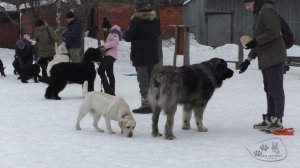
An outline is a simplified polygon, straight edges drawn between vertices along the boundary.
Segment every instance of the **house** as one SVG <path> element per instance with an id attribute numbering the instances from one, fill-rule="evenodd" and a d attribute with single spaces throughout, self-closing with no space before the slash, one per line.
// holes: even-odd
<path id="1" fill-rule="evenodd" d="M 84 22 L 89 33 L 88 35 L 95 38 L 99 38 L 104 39 L 101 36 L 102 29 L 101 26 L 103 18 L 106 17 L 109 19 L 112 25 L 116 24 L 120 26 L 124 32 L 126 31 L 130 20 L 135 11 L 132 1 L 113 2 L 107 1 L 99 2 L 97 7 L 92 8 L 89 13 L 85 13 L 82 6 L 79 4 L 77 5 L 75 14 Z M 169 25 L 183 25 L 183 15 L 182 0 L 162 0 L 159 5 L 159 11 L 161 24 L 162 38 L 167 38 L 174 37 L 174 28 Z M 20 29 L 17 25 L 15 32 L 10 32 L 16 36 L 7 36 L 9 30 L 7 29 L 2 32 L 6 39 L 13 42 L 8 45 L 9 48 L 15 48 L 14 42 L 20 37 L 20 33 L 23 34 L 33 34 L 33 25 L 34 20 L 32 19 L 31 12 L 34 9 L 26 8 L 22 8 L 20 2 L 16 0 L 11 1 L 7 0 L 7 2 L 13 4 L 17 7 L 17 11 L 20 11 L 20 16 L 17 16 L 18 20 L 20 24 Z M 63 4 L 60 11 L 60 25 L 57 25 L 57 15 L 56 11 L 57 7 L 53 2 L 48 4 L 44 4 L 39 7 L 39 17 L 45 20 L 51 26 L 57 30 L 62 31 L 66 26 L 66 22 L 64 17 L 66 12 L 70 10 L 70 6 L 67 4 Z M 2 44 L 0 39 L 0 47 L 3 47 L 6 40 L 3 40 Z M 0 27 L 1 29 L 1 22 Z"/>
<path id="2" fill-rule="evenodd" d="M 184 3 L 183 10 L 184 24 L 190 26 L 191 32 L 195 34 L 197 41 L 201 44 L 217 47 L 229 43 L 234 43 L 238 44 L 240 36 L 245 35 L 251 35 L 253 22 L 253 17 L 251 13 L 245 9 L 244 0 L 190 0 Z M 276 0 L 276 7 L 280 15 L 283 16 L 290 26 L 296 36 L 296 40 L 300 38 L 300 34 L 296 33 L 300 31 L 300 11 L 298 10 L 300 6 L 300 0 Z M 296 44 L 299 44 L 299 41 L 296 41 Z"/>

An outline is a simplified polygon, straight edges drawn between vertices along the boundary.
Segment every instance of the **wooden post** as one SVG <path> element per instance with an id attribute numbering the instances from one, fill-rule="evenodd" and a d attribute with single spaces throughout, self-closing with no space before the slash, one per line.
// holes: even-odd
<path id="1" fill-rule="evenodd" d="M 177 62 L 177 55 L 182 55 L 183 57 L 183 65 L 188 65 L 190 64 L 189 49 L 189 27 L 182 25 L 173 25 L 175 29 L 175 46 L 173 62 L 173 66 L 176 66 Z"/>

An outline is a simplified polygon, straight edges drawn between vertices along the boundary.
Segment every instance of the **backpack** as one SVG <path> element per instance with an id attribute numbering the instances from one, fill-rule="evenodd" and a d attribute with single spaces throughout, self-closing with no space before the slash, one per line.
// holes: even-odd
<path id="1" fill-rule="evenodd" d="M 282 37 L 284 41 L 286 48 L 287 49 L 291 48 L 295 42 L 295 36 L 291 29 L 287 23 L 282 16 L 280 16 L 280 20 L 281 28 Z"/>

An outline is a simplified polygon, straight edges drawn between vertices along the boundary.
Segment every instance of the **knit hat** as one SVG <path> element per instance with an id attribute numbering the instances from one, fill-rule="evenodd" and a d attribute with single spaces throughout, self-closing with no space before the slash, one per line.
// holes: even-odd
<path id="1" fill-rule="evenodd" d="M 24 49 L 25 47 L 25 42 L 21 39 L 20 39 L 16 41 L 16 44 L 19 49 Z"/>
<path id="2" fill-rule="evenodd" d="M 244 0 L 244 3 L 253 2 L 256 0 Z"/>
<path id="3" fill-rule="evenodd" d="M 151 6 L 149 2 L 147 1 L 149 0 L 135 0 L 135 8 L 137 12 L 142 11 L 144 11 L 151 10 Z"/>
<path id="4" fill-rule="evenodd" d="M 66 13 L 66 18 L 74 18 L 75 16 L 73 12 L 71 11 L 70 11 Z"/>
<path id="5" fill-rule="evenodd" d="M 121 29 L 118 25 L 114 25 L 110 30 L 109 32 L 111 33 L 115 33 L 118 34 L 120 40 L 121 38 L 122 40 L 123 32 L 121 30 Z"/>

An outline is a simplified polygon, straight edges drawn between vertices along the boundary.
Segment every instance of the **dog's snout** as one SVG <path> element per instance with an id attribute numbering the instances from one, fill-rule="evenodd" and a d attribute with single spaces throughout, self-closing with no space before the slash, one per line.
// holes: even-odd
<path id="1" fill-rule="evenodd" d="M 227 74 L 227 78 L 231 78 L 233 75 L 234 73 L 235 72 L 230 69 L 227 69 L 227 73 L 225 74 Z"/>
<path id="2" fill-rule="evenodd" d="M 130 138 L 133 136 L 133 132 L 131 132 L 128 134 L 128 138 L 129 136 Z"/>

